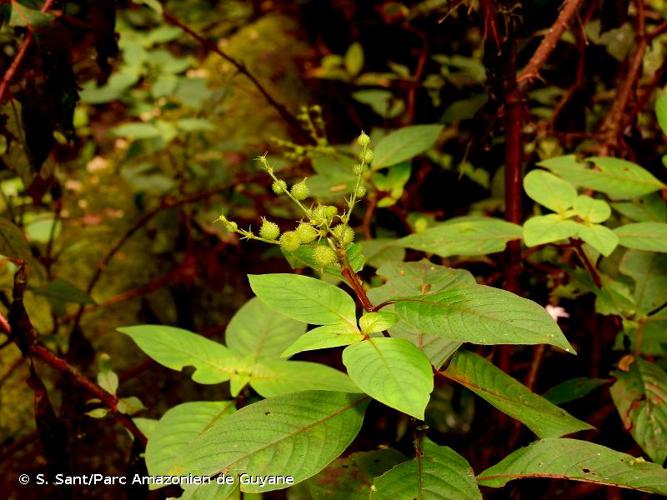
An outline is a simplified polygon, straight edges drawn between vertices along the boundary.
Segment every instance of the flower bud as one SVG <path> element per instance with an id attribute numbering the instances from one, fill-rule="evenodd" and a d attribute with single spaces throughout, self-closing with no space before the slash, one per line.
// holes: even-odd
<path id="1" fill-rule="evenodd" d="M 357 139 L 357 144 L 362 147 L 367 147 L 370 143 L 370 138 L 366 133 L 362 132 Z"/>

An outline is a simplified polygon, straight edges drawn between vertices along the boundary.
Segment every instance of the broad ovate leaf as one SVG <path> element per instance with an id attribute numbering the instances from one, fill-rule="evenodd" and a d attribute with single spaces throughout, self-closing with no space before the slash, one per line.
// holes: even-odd
<path id="1" fill-rule="evenodd" d="M 646 170 L 640 166 L 628 161 L 616 158 L 604 157 L 592 157 L 585 160 L 579 160 L 573 155 L 550 158 L 537 164 L 547 168 L 559 176 L 577 186 L 588 188 L 605 193 L 613 199 L 630 199 L 645 195 L 664 188 L 666 186 Z"/>
<path id="2" fill-rule="evenodd" d="M 364 337 L 356 328 L 352 328 L 349 324 L 337 324 L 333 325 L 327 325 L 318 327 L 307 332 L 289 346 L 281 353 L 281 357 L 290 357 L 300 352 L 314 350 L 344 346 L 349 345 L 353 343 L 362 341 Z"/>
<path id="3" fill-rule="evenodd" d="M 667 253 L 667 223 L 653 222 L 641 222 L 624 225 L 619 227 L 614 230 L 619 239 L 620 244 L 626 247 L 639 250 Z"/>
<path id="4" fill-rule="evenodd" d="M 348 324 L 356 329 L 355 303 L 351 296 L 336 286 L 314 278 L 292 274 L 276 274 L 249 275 L 250 286 L 259 299 L 272 309 L 295 320 L 316 325 Z"/>
<path id="5" fill-rule="evenodd" d="M 609 256 L 617 246 L 619 242 L 619 237 L 610 229 L 604 226 L 597 224 L 578 224 L 578 235 L 582 240 L 604 256 Z"/>
<path id="6" fill-rule="evenodd" d="M 603 200 L 595 199 L 591 197 L 583 195 L 579 195 L 574 201 L 573 210 L 575 214 L 588 223 L 600 223 L 606 221 L 611 215 L 611 208 L 609 204 Z"/>
<path id="7" fill-rule="evenodd" d="M 557 214 L 550 214 L 542 216 L 536 216 L 532 217 L 525 222 L 523 228 L 523 237 L 527 246 L 535 246 L 558 241 L 564 239 L 576 236 L 579 230 L 579 225 L 572 220 L 564 219 Z"/>
<path id="8" fill-rule="evenodd" d="M 628 372 L 615 372 L 616 381 L 610 390 L 614 402 L 625 427 L 649 457 L 657 463 L 663 464 L 667 458 L 667 373 L 655 364 L 638 358 L 632 364 Z"/>
<path id="9" fill-rule="evenodd" d="M 411 159 L 415 156 L 424 152 L 431 148 L 437 139 L 443 128 L 443 125 L 416 125 L 405 127 L 392 132 L 387 135 L 380 140 L 375 147 L 375 157 L 372 165 L 373 169 L 377 169 L 397 164 Z"/>
<path id="10" fill-rule="evenodd" d="M 222 473 L 235 476 L 245 473 L 254 476 L 292 476 L 295 484 L 315 475 L 335 459 L 349 446 L 360 430 L 368 398 L 364 395 L 321 391 L 309 391 L 270 398 L 250 405 L 220 420 L 191 442 L 190 446 L 183 456 L 183 468 L 194 475 L 210 476 Z M 256 493 L 280 489 L 286 486 L 269 484 L 264 486 L 248 484 L 241 486 L 242 491 Z"/>
<path id="11" fill-rule="evenodd" d="M 241 307 L 232 318 L 227 327 L 225 335 L 226 345 L 237 354 L 244 356 L 249 356 L 254 360 L 265 358 L 277 358 L 288 346 L 305 333 L 306 324 L 287 317 L 266 306 L 260 299 L 253 298 Z"/>
<path id="12" fill-rule="evenodd" d="M 395 305 L 395 310 L 401 319 L 425 333 L 435 335 L 454 341 L 481 344 L 550 344 L 572 353 L 574 351 L 556 323 L 543 307 L 534 302 L 501 289 L 480 285 L 469 285 L 449 288 L 435 294 L 399 300 Z"/>
<path id="13" fill-rule="evenodd" d="M 488 218 L 467 218 L 463 220 L 454 220 L 433 226 L 422 232 L 413 234 L 397 240 L 396 245 L 438 255 L 444 257 L 455 255 L 482 255 L 503 251 L 508 241 L 522 238 L 522 227 L 500 219 Z"/>
<path id="14" fill-rule="evenodd" d="M 303 391 L 315 390 L 322 391 L 332 391 L 358 393 L 362 391 L 350 380 L 346 374 L 331 367 L 318 363 L 302 361 L 289 361 L 277 359 L 278 360 L 263 360 L 255 365 L 250 376 L 250 385 L 257 393 L 266 398 Z"/>
<path id="15" fill-rule="evenodd" d="M 192 374 L 192 381 L 204 384 L 213 384 L 225 382 L 235 375 L 235 369 L 239 366 L 240 360 L 233 352 L 223 345 L 196 334 L 183 329 L 168 326 L 156 325 L 138 325 L 119 328 L 116 330 L 130 337 L 145 354 L 164 366 L 179 371 L 188 366 L 192 366 L 196 369 Z"/>
<path id="16" fill-rule="evenodd" d="M 192 441 L 226 415 L 232 414 L 235 410 L 234 401 L 202 401 L 184 403 L 171 408 L 160 419 L 151 433 L 146 449 L 145 459 L 147 468 L 150 475 L 157 476 L 167 475 L 172 476 L 178 476 L 189 472 L 182 466 L 182 457 L 189 447 Z"/>
<path id="17" fill-rule="evenodd" d="M 539 437 L 558 437 L 583 430 L 594 429 L 590 425 L 572 416 L 565 411 L 546 399 L 532 392 L 525 386 L 482 357 L 471 352 L 463 351 L 458 351 L 453 357 L 449 365 L 443 374 L 447 377 L 463 385 L 503 412 L 520 421 Z"/>
<path id="18" fill-rule="evenodd" d="M 398 465 L 376 479 L 373 484 L 371 499 L 376 500 L 420 499 L 445 500 L 459 499 L 464 500 L 482 499 L 473 471 L 467 460 L 452 449 L 445 446 L 439 446 L 425 437 L 415 459 Z"/>
<path id="19" fill-rule="evenodd" d="M 643 459 L 634 457 L 591 442 L 565 438 L 551 438 L 535 442 L 512 453 L 497 464 L 483 471 L 477 478 L 479 484 L 486 487 L 501 488 L 511 480 L 539 478 L 553 479 L 558 478 L 633 489 L 667 496 L 667 471 L 658 464 L 647 462 Z"/>
<path id="20" fill-rule="evenodd" d="M 431 365 L 427 357 L 413 344 L 406 340 L 394 338 L 376 337 L 348 346 L 343 352 L 343 362 L 352 381 L 370 396 L 386 405 L 419 419 L 424 420 L 424 412 L 433 388 L 433 375 Z"/>
<path id="21" fill-rule="evenodd" d="M 577 192 L 575 187 L 570 183 L 551 173 L 544 170 L 539 169 L 529 172 L 524 178 L 523 183 L 524 189 L 531 199 L 555 212 L 560 213 L 564 212 L 574 204 L 577 197 Z"/>

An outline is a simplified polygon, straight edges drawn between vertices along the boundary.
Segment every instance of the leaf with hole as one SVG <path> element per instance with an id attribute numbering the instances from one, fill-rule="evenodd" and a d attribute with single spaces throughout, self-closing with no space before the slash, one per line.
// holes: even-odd
<path id="1" fill-rule="evenodd" d="M 502 487 L 512 480 L 540 478 L 553 479 L 558 478 L 633 489 L 667 496 L 667 471 L 657 464 L 647 462 L 641 458 L 637 458 L 594 443 L 566 438 L 551 438 L 535 442 L 512 453 L 497 464 L 483 471 L 477 478 L 479 485 L 495 488 Z"/>

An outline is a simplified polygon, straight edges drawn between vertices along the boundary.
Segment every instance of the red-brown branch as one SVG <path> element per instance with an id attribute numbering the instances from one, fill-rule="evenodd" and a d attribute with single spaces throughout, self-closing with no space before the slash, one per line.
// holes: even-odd
<path id="1" fill-rule="evenodd" d="M 29 28 L 20 46 L 14 59 L 0 82 L 0 104 L 4 101 L 5 95 L 10 84 L 17 72 L 22 62 L 25 57 L 34 37 L 32 29 Z M 45 14 L 52 6 L 55 2 L 55 0 L 46 0 L 43 5 L 40 11 Z"/>
<path id="2" fill-rule="evenodd" d="M 129 416 L 118 411 L 118 397 L 110 393 L 88 378 L 71 365 L 65 360 L 48 350 L 45 346 L 38 342 L 32 342 L 30 345 L 30 355 L 70 378 L 74 384 L 83 389 L 93 397 L 99 399 L 105 405 L 116 420 L 124 427 L 141 443 L 145 446 L 147 439 Z M 0 314 L 0 328 L 6 335 L 11 336 L 11 328 L 8 322 L 4 316 Z"/>
<path id="3" fill-rule="evenodd" d="M 560 13 L 558 17 L 545 36 L 526 66 L 519 75 L 518 80 L 521 90 L 526 91 L 534 81 L 539 78 L 541 69 L 544 65 L 551 54 L 555 49 L 563 34 L 578 11 L 584 0 L 565 0 Z"/>

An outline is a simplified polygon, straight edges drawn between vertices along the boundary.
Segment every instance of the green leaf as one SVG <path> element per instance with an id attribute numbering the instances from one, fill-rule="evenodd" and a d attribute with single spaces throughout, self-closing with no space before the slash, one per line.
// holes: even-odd
<path id="1" fill-rule="evenodd" d="M 504 290 L 481 285 L 468 285 L 449 289 L 424 297 L 417 297 L 395 303 L 395 310 L 403 320 L 426 333 L 440 336 L 450 340 L 480 344 L 551 344 L 574 354 L 572 348 L 556 323 L 540 305 Z"/>
<path id="2" fill-rule="evenodd" d="M 460 285 L 476 284 L 474 276 L 466 270 L 445 267 L 434 264 L 425 259 L 417 262 L 411 262 L 387 263 L 378 269 L 377 274 L 385 279 L 385 284 L 381 286 L 368 291 L 369 298 L 376 304 L 393 298 L 408 297 L 431 294 Z"/>
<path id="3" fill-rule="evenodd" d="M 339 288 L 318 279 L 292 274 L 280 274 L 249 275 L 250 286 L 259 299 L 274 310 L 296 320 L 316 325 L 348 324 L 356 329 L 356 307 L 352 297 Z"/>
<path id="4" fill-rule="evenodd" d="M 611 206 L 603 200 L 596 199 L 582 194 L 575 199 L 573 209 L 576 215 L 583 219 L 584 222 L 593 223 L 600 223 L 606 221 L 611 215 Z"/>
<path id="5" fill-rule="evenodd" d="M 183 118 L 176 121 L 176 126 L 181 130 L 185 132 L 204 132 L 217 130 L 215 126 L 210 120 L 199 118 Z"/>
<path id="6" fill-rule="evenodd" d="M 522 238 L 522 231 L 521 226 L 498 219 L 488 218 L 477 218 L 479 219 L 454 220 L 431 227 L 422 232 L 410 235 L 396 241 L 396 245 L 438 255 L 444 257 L 455 255 L 482 255 L 503 251 L 508 241 Z"/>
<path id="7" fill-rule="evenodd" d="M 164 366 L 179 371 L 188 366 L 193 366 L 195 370 L 192 375 L 192 380 L 202 384 L 213 384 L 225 382 L 230 379 L 239 363 L 239 358 L 223 345 L 191 332 L 178 328 L 159 325 L 138 325 L 120 328 L 116 330 L 129 336 L 145 354 Z"/>
<path id="8" fill-rule="evenodd" d="M 22 231 L 10 221 L 4 218 L 0 218 L 0 254 L 5 256 L 23 260 L 28 262 L 32 260 L 32 255 L 29 244 Z"/>
<path id="9" fill-rule="evenodd" d="M 166 412 L 158 422 L 151 434 L 146 449 L 145 459 L 148 473 L 155 476 L 168 475 L 176 476 L 185 474 L 189 471 L 183 466 L 183 457 L 188 450 L 193 440 L 203 433 L 223 417 L 233 413 L 235 409 L 234 401 L 203 401 L 184 403 L 173 407 Z"/>
<path id="10" fill-rule="evenodd" d="M 641 222 L 624 225 L 613 230 L 619 238 L 620 244 L 626 247 L 641 250 L 667 253 L 667 223 L 651 222 Z"/>
<path id="11" fill-rule="evenodd" d="M 47 24 L 54 19 L 53 15 L 48 13 L 43 13 L 36 9 L 31 9 L 23 5 L 17 1 L 12 1 L 11 4 L 12 8 L 8 24 L 11 27 L 29 27 L 36 28 Z"/>
<path id="12" fill-rule="evenodd" d="M 129 123 L 117 126 L 112 129 L 112 132 L 117 136 L 134 140 L 153 139 L 162 137 L 162 132 L 159 127 L 151 123 L 140 123 Z"/>
<path id="13" fill-rule="evenodd" d="M 300 352 L 342 346 L 346 346 L 356 342 L 360 342 L 364 337 L 356 328 L 352 328 L 349 324 L 337 324 L 321 326 L 307 332 L 298 339 L 281 353 L 281 357 L 290 357 Z"/>
<path id="14" fill-rule="evenodd" d="M 664 135 L 667 135 L 667 93 L 661 92 L 656 99 L 655 106 L 655 111 L 657 120 L 659 125 L 662 130 Z"/>
<path id="15" fill-rule="evenodd" d="M 372 167 L 374 170 L 397 164 L 409 160 L 431 148 L 434 144 L 443 128 L 443 125 L 416 125 L 405 127 L 392 132 L 381 139 L 375 147 L 375 158 Z"/>
<path id="16" fill-rule="evenodd" d="M 419 450 L 415 459 L 398 465 L 374 480 L 373 493 L 370 498 L 379 500 L 418 499 L 446 500 L 459 499 L 464 500 L 482 499 L 473 471 L 467 460 L 452 449 L 445 446 L 439 446 L 426 438 L 423 439 L 422 450 Z"/>
<path id="17" fill-rule="evenodd" d="M 652 193 L 652 194 L 626 202 L 620 202 L 612 203 L 612 207 L 624 216 L 634 221 L 641 222 L 665 222 L 667 219 L 667 206 L 659 193 Z"/>
<path id="18" fill-rule="evenodd" d="M 515 479 L 545 478 L 550 479 L 560 478 L 633 489 L 663 495 L 667 495 L 667 471 L 659 465 L 615 451 L 603 446 L 589 442 L 565 438 L 561 439 L 554 438 L 537 441 L 512 453 L 497 464 L 483 471 L 477 478 L 480 485 L 489 487 L 498 488 Z"/>
<path id="19" fill-rule="evenodd" d="M 382 286 L 369 290 L 368 294 L 371 301 L 377 304 L 390 299 L 405 297 L 411 297 L 418 294 L 425 295 L 432 294 L 457 285 L 475 284 L 475 278 L 467 270 L 450 268 L 436 265 L 424 259 L 418 262 L 410 262 L 390 263 L 382 266 L 378 271 L 378 275 L 386 278 L 386 283 Z M 400 320 L 396 325 L 390 328 L 389 333 L 393 337 L 409 340 L 425 353 L 433 365 L 438 368 L 460 347 L 461 343 L 449 340 L 437 335 L 426 334 L 421 330 Z M 390 305 L 385 310 L 393 310 L 396 306 Z"/>
<path id="20" fill-rule="evenodd" d="M 370 240 L 365 240 L 360 242 L 363 253 L 366 258 L 367 265 L 378 268 L 387 263 L 392 262 L 402 262 L 405 257 L 405 249 L 397 247 L 393 244 L 395 240 L 388 238 L 378 238 Z"/>
<path id="21" fill-rule="evenodd" d="M 635 284 L 633 294 L 636 305 L 640 312 L 645 314 L 653 310 L 667 301 L 667 255 L 637 250 L 628 250 L 623 256 L 619 264 L 619 271 L 623 274 L 631 277 Z"/>
<path id="22" fill-rule="evenodd" d="M 617 246 L 619 241 L 618 237 L 614 231 L 604 226 L 597 224 L 578 224 L 578 236 L 585 242 L 603 255 L 608 256 L 612 253 Z"/>
<path id="23" fill-rule="evenodd" d="M 532 217 L 525 222 L 523 228 L 523 238 L 526 245 L 530 247 L 558 241 L 564 239 L 576 236 L 579 230 L 577 223 L 571 220 L 565 219 L 556 214 L 548 214 L 550 215 Z"/>
<path id="24" fill-rule="evenodd" d="M 393 326 L 397 321 L 397 317 L 393 312 L 387 311 L 381 311 L 379 312 L 372 312 L 366 313 L 360 318 L 359 323 L 362 332 L 367 335 L 384 331 Z"/>
<path id="25" fill-rule="evenodd" d="M 242 356 L 249 356 L 254 360 L 279 357 L 282 352 L 306 331 L 306 323 L 296 321 L 277 312 L 267 306 L 257 298 L 253 298 L 241 307 L 232 318 L 226 329 L 225 338 L 227 346 L 236 353 Z"/>
<path id="26" fill-rule="evenodd" d="M 592 157 L 584 161 L 580 161 L 573 155 L 551 158 L 537 164 L 540 166 L 545 167 L 576 186 L 588 188 L 605 193 L 613 199 L 628 199 L 638 197 L 664 188 L 666 186 L 646 170 L 638 165 L 621 159 L 605 157 Z"/>
<path id="27" fill-rule="evenodd" d="M 495 366 L 484 358 L 471 352 L 459 351 L 453 357 L 448 367 L 443 373 L 447 377 L 463 385 L 506 414 L 520 421 L 539 437 L 557 437 L 583 430 L 594 429 L 590 425 L 572 416 L 546 399 L 532 392 L 525 386 Z"/>
<path id="28" fill-rule="evenodd" d="M 419 419 L 424 420 L 424 411 L 433 388 L 433 374 L 429 360 L 418 348 L 408 341 L 401 339 L 378 337 L 350 345 L 343 352 L 343 362 L 351 379 L 370 396 L 386 405 Z"/>
<path id="29" fill-rule="evenodd" d="M 617 380 L 610 390 L 612 398 L 625 427 L 648 456 L 656 463 L 663 464 L 667 458 L 667 390 L 667 373 L 655 364 L 637 357 L 630 367 L 630 372 L 614 372 Z"/>
<path id="30" fill-rule="evenodd" d="M 610 380 L 605 379 L 582 377 L 576 377 L 565 381 L 553 387 L 543 394 L 543 397 L 555 404 L 559 405 L 579 399 L 587 395 L 597 388 L 610 382 Z"/>
<path id="31" fill-rule="evenodd" d="M 342 453 L 354 439 L 360 430 L 368 400 L 364 395 L 320 391 L 310 391 L 271 398 L 247 406 L 217 422 L 195 439 L 191 440 L 189 448 L 182 455 L 184 469 L 195 475 L 212 475 L 222 473 L 233 475 L 244 473 L 255 476 L 292 476 L 296 484 L 316 474 Z M 242 485 L 241 490 L 247 492 L 264 492 L 285 487 L 284 485 Z"/>
<path id="32" fill-rule="evenodd" d="M 574 204 L 577 197 L 577 192 L 575 187 L 568 182 L 544 170 L 533 170 L 526 175 L 523 181 L 524 189 L 530 198 L 553 211 L 560 213 L 564 212 Z"/>
<path id="33" fill-rule="evenodd" d="M 362 46 L 357 42 L 353 42 L 350 46 L 346 52 L 344 61 L 346 69 L 351 76 L 355 76 L 359 74 L 363 67 L 364 63 L 364 54 Z"/>
<path id="34" fill-rule="evenodd" d="M 60 278 L 57 278 L 44 286 L 31 289 L 35 293 L 56 301 L 74 303 L 83 305 L 88 304 L 95 304 L 95 301 L 84 291 L 72 284 Z"/>
<path id="35" fill-rule="evenodd" d="M 381 475 L 392 467 L 404 461 L 406 457 L 394 449 L 387 448 L 376 450 L 353 453 L 346 457 L 338 459 L 317 475 L 307 481 L 308 488 L 313 500 L 368 500 L 374 478 Z"/>
<path id="36" fill-rule="evenodd" d="M 359 393 L 360 389 L 353 384 L 347 375 L 333 368 L 322 364 L 302 361 L 265 360 L 256 364 L 252 369 L 252 373 L 250 377 L 250 384 L 254 390 L 264 398 L 268 398 L 291 393 L 314 390 Z"/>

